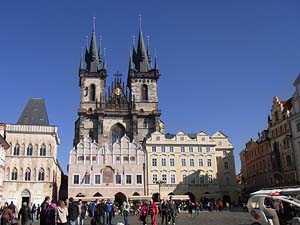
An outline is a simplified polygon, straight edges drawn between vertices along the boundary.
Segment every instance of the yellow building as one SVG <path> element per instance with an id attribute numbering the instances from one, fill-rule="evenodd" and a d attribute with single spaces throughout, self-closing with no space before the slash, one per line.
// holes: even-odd
<path id="1" fill-rule="evenodd" d="M 180 132 L 175 135 L 156 132 L 151 135 L 146 142 L 148 168 L 148 195 L 160 194 L 162 198 L 172 194 L 179 195 L 188 194 L 192 200 L 199 200 L 205 198 L 223 199 L 226 202 L 237 201 L 237 190 L 233 146 L 228 139 L 229 138 L 218 130 L 214 135 L 210 136 L 204 132 L 196 134 L 187 134 Z"/>

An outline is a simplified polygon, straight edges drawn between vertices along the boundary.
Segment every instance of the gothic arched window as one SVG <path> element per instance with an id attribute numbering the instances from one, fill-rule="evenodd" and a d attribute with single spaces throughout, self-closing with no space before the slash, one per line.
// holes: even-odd
<path id="1" fill-rule="evenodd" d="M 27 148 L 27 156 L 31 156 L 33 152 L 33 147 L 30 143 Z"/>
<path id="2" fill-rule="evenodd" d="M 38 177 L 38 181 L 44 181 L 45 173 L 44 169 L 42 167 L 39 171 Z"/>
<path id="3" fill-rule="evenodd" d="M 31 177 L 31 172 L 30 168 L 27 168 L 25 172 L 25 181 L 30 181 Z"/>
<path id="4" fill-rule="evenodd" d="M 18 172 L 16 168 L 14 168 L 11 175 L 12 175 L 11 178 L 11 180 L 17 180 L 17 178 Z"/>
<path id="5" fill-rule="evenodd" d="M 125 132 L 125 128 L 120 124 L 116 124 L 111 128 L 112 136 L 112 144 L 114 143 L 118 140 L 120 141 L 123 136 L 124 136 Z"/>
<path id="6" fill-rule="evenodd" d="M 143 100 L 147 101 L 148 99 L 148 86 L 145 84 L 142 85 L 141 94 L 142 100 Z"/>
<path id="7" fill-rule="evenodd" d="M 91 84 L 90 89 L 90 94 L 89 98 L 90 96 L 90 101 L 95 101 L 96 97 L 95 99 L 95 93 L 96 93 L 95 89 L 96 89 L 94 84 Z"/>
<path id="8" fill-rule="evenodd" d="M 46 156 L 46 148 L 45 144 L 43 144 L 40 149 L 40 156 Z"/>
<path id="9" fill-rule="evenodd" d="M 19 155 L 20 153 L 20 145 L 18 144 L 16 144 L 14 148 L 14 153 L 12 154 L 16 155 Z"/>

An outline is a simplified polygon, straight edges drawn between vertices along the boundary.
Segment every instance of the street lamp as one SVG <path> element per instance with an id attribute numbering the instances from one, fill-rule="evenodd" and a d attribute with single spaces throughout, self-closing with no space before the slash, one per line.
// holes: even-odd
<path id="1" fill-rule="evenodd" d="M 162 180 L 160 180 L 155 183 L 159 185 L 159 197 L 161 194 L 161 189 L 160 191 L 161 185 L 166 183 L 166 181 Z"/>

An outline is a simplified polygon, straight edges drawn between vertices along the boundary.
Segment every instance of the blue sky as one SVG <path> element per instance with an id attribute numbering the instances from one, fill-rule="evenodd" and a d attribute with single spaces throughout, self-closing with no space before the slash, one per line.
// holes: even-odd
<path id="1" fill-rule="evenodd" d="M 228 135 L 235 148 L 236 170 L 240 170 L 239 152 L 251 137 L 256 138 L 257 132 L 267 127 L 267 116 L 270 112 L 273 98 L 276 94 L 283 100 L 291 97 L 294 90 L 292 84 L 300 70 L 300 28 L 299 1 L 258 0 L 248 1 L 233 0 L 191 1 L 161 1 L 157 0 L 149 1 L 134 0 L 122 1 L 94 1 L 90 0 L 80 1 L 63 0 L 59 1 L 11 1 L 1 2 L 0 26 L 1 32 L 0 38 L 1 98 L 0 122 L 16 123 L 25 105 L 30 97 L 40 97 L 45 98 L 51 124 L 58 126 L 61 139 L 58 158 L 65 172 L 74 134 L 74 124 L 79 104 L 78 70 L 81 48 L 85 42 L 85 36 L 91 34 L 93 16 L 97 17 L 96 26 L 97 35 L 103 37 L 103 45 L 107 50 L 108 79 L 111 80 L 115 71 L 121 71 L 126 79 L 129 51 L 132 41 L 132 35 L 137 35 L 139 23 L 137 15 L 142 14 L 143 33 L 150 36 L 150 44 L 153 55 L 156 47 L 161 75 L 159 82 L 159 96 L 162 119 L 166 125 L 166 132 L 174 133 L 181 130 L 189 133 L 203 131 L 211 135 L 219 129 Z"/>

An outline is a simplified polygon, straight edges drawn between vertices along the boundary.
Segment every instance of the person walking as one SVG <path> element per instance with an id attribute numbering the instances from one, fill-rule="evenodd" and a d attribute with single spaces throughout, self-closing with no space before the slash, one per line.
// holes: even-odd
<path id="1" fill-rule="evenodd" d="M 85 204 L 84 205 L 82 201 L 80 198 L 78 204 L 79 214 L 78 221 L 78 225 L 83 225 L 86 214 L 86 209 L 87 211 Z"/>
<path id="2" fill-rule="evenodd" d="M 50 202 L 50 197 L 48 196 L 46 196 L 42 204 L 41 203 L 40 216 L 40 225 L 44 225 L 46 224 L 45 219 L 45 214 L 47 209 L 50 205 L 51 201 Z"/>
<path id="3" fill-rule="evenodd" d="M 35 204 L 33 204 L 31 208 L 31 212 L 32 218 L 31 217 L 32 221 L 34 221 L 36 220 L 36 214 L 37 208 Z"/>
<path id="4" fill-rule="evenodd" d="M 168 221 L 169 210 L 168 209 L 168 204 L 166 200 L 164 198 L 161 204 L 161 218 L 162 218 L 161 222 L 162 220 L 161 224 L 163 225 L 164 224 L 164 220 L 166 225 L 167 225 Z"/>
<path id="5" fill-rule="evenodd" d="M 52 200 L 50 205 L 49 206 L 46 210 L 45 215 L 45 221 L 47 225 L 56 225 L 57 223 L 57 216 L 58 218 L 57 214 L 58 214 L 57 210 L 57 206 L 55 202 L 55 200 Z"/>
<path id="6" fill-rule="evenodd" d="M 1 219 L 1 225 L 8 225 L 12 224 L 10 223 L 13 218 L 14 215 L 13 214 L 12 210 L 8 207 L 8 203 L 6 201 L 5 203 L 2 210 Z"/>
<path id="7" fill-rule="evenodd" d="M 75 203 L 73 198 L 71 197 L 69 200 L 68 215 L 69 213 L 69 221 L 70 225 L 76 225 L 78 216 L 79 216 L 79 210 L 77 204 Z"/>
<path id="8" fill-rule="evenodd" d="M 172 224 L 175 225 L 175 218 L 177 210 L 177 208 L 175 202 L 172 198 L 172 196 L 170 196 L 168 204 L 169 215 L 169 219 L 168 223 L 170 224 L 172 219 Z"/>
<path id="9" fill-rule="evenodd" d="M 144 201 L 142 206 L 141 207 L 140 215 L 140 219 L 143 223 L 143 225 L 146 225 L 146 221 L 148 213 L 149 208 L 146 202 L 147 201 Z"/>
<path id="10" fill-rule="evenodd" d="M 106 220 L 105 213 L 106 215 L 105 208 L 105 204 L 103 199 L 97 204 L 96 208 L 96 212 L 94 217 L 97 222 L 103 225 L 106 225 Z"/>
<path id="11" fill-rule="evenodd" d="M 39 220 L 40 216 L 41 209 L 40 204 L 38 204 L 37 209 L 36 216 L 36 220 Z"/>
<path id="12" fill-rule="evenodd" d="M 58 216 L 57 221 L 58 221 L 57 225 L 67 225 L 68 223 L 67 219 L 68 215 L 68 208 L 66 206 L 64 201 L 60 200 L 58 202 L 57 214 Z"/>
<path id="13" fill-rule="evenodd" d="M 129 208 L 130 208 L 128 203 L 125 201 L 123 203 L 122 212 L 124 219 L 124 224 L 127 225 L 128 225 Z"/>
<path id="14" fill-rule="evenodd" d="M 105 209 L 107 217 L 107 219 L 106 224 L 108 225 L 112 225 L 112 219 L 114 215 L 114 208 L 112 203 L 111 200 L 108 200 L 106 204 L 105 205 Z"/>
<path id="15" fill-rule="evenodd" d="M 21 225 L 29 225 L 31 220 L 31 212 L 29 206 L 28 207 L 27 202 L 23 202 L 22 206 L 18 214 L 18 219 L 19 221 L 21 217 Z"/>
<path id="16" fill-rule="evenodd" d="M 153 225 L 157 225 L 156 218 L 158 214 L 158 207 L 154 201 L 152 200 L 154 199 L 151 199 L 149 207 L 149 213 L 151 216 L 151 224 Z"/>

